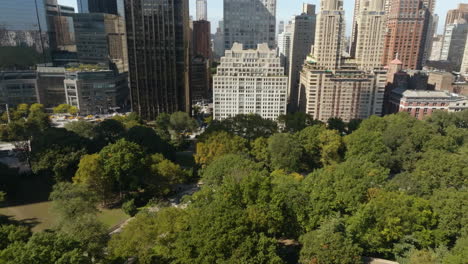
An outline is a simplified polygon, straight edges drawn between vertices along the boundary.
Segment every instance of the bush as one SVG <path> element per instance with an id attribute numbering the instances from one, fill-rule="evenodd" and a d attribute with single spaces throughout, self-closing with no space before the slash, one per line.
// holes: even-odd
<path id="1" fill-rule="evenodd" d="M 122 206 L 122 210 L 128 215 L 132 217 L 136 215 L 138 212 L 138 210 L 135 204 L 135 200 L 133 199 L 126 201 Z"/>

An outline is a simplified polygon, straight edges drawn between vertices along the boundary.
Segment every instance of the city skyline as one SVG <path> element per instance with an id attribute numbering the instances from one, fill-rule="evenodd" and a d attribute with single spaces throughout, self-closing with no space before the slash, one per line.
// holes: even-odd
<path id="1" fill-rule="evenodd" d="M 303 3 L 315 4 L 318 8 L 320 4 L 320 0 L 277 0 L 277 12 L 276 17 L 277 25 L 281 20 L 285 21 L 290 20 L 293 15 L 300 15 L 301 8 Z M 456 9 L 458 4 L 464 2 L 460 0 L 440 0 L 436 2 L 435 13 L 439 15 L 438 34 L 442 34 L 445 19 L 448 11 L 452 9 Z M 208 0 L 208 19 L 211 23 L 212 27 L 211 28 L 212 33 L 215 33 L 218 26 L 218 22 L 223 19 L 223 0 Z M 349 36 L 351 35 L 352 24 L 354 11 L 354 0 L 344 0 L 344 5 L 346 24 L 346 35 Z M 190 4 L 190 14 L 195 20 L 196 16 L 196 0 L 189 0 Z M 57 0 L 60 4 L 72 6 L 76 8 L 76 4 L 77 0 Z"/>

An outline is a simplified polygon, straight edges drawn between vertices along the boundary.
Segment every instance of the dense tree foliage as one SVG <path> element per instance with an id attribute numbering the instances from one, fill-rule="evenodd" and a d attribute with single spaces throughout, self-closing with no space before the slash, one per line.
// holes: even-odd
<path id="1" fill-rule="evenodd" d="M 99 124 L 95 128 L 60 130 L 47 128 L 32 137 L 33 164 L 44 164 L 41 170 L 51 172 L 59 182 L 71 179 L 69 172 L 73 172 L 73 183 L 58 183 L 51 196 L 59 220 L 52 232 L 30 235 L 29 230 L 10 224 L 0 228 L 0 261 L 14 259 L 18 263 L 107 263 L 122 263 L 131 258 L 138 263 L 302 263 L 345 264 L 364 263 L 363 257 L 378 257 L 398 261 L 402 264 L 465 264 L 468 257 L 468 195 L 466 190 L 468 175 L 468 112 L 452 113 L 435 112 L 431 118 L 421 121 L 403 113 L 345 123 L 338 119 L 332 119 L 326 124 L 315 122 L 305 115 L 298 114 L 283 116 L 279 126 L 253 115 L 244 115 L 213 123 L 198 140 L 195 158 L 200 179 L 200 190 L 181 199 L 182 205 L 162 200 L 175 192 L 173 187 L 190 179 L 186 171 L 171 159 L 169 141 L 174 140 L 173 133 L 185 134 L 191 119 L 181 115 L 162 115 L 147 127 L 139 120 L 130 117 Z M 110 240 L 95 219 L 98 205 L 116 200 L 134 219 Z M 18 123 L 30 118 L 31 108 L 20 106 L 17 111 Z M 66 148 L 72 153 L 82 150 L 78 160 L 65 162 L 61 151 Z M 60 257 L 42 254 L 54 262 L 48 262 L 37 255 L 42 249 L 55 251 Z M 57 246 L 53 249 L 41 244 L 44 239 Z M 46 143 L 56 152 L 48 158 Z M 97 146 L 95 139 L 99 137 L 105 146 Z M 48 143 L 44 135 L 48 135 L 55 140 Z M 95 137 L 80 131 L 92 131 Z M 153 202 L 142 208 L 152 198 Z"/>

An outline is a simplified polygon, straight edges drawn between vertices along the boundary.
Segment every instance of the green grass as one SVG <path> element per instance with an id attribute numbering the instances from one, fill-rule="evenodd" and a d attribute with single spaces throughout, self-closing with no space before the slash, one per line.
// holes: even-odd
<path id="1" fill-rule="evenodd" d="M 98 215 L 98 219 L 103 223 L 109 228 L 111 228 L 117 225 L 122 223 L 128 219 L 131 218 L 127 215 L 119 208 L 120 209 L 110 209 L 102 210 L 102 212 Z"/>
<path id="2" fill-rule="evenodd" d="M 43 230 L 52 228 L 55 223 L 55 219 L 53 214 L 50 210 L 51 202 L 42 202 L 40 203 L 36 203 L 18 206 L 14 206 L 2 208 L 0 208 L 0 214 L 10 217 L 12 219 L 30 224 L 33 228 L 32 227 L 33 232 L 43 231 Z M 98 215 L 98 219 L 103 223 L 109 228 L 111 228 L 117 225 L 122 223 L 129 218 L 120 208 L 118 209 L 106 209 L 101 211 Z"/>

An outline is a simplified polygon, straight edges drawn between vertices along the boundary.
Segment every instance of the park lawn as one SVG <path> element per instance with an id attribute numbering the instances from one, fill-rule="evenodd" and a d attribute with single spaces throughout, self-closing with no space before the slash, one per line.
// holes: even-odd
<path id="1" fill-rule="evenodd" d="M 54 215 L 50 212 L 51 202 L 50 201 L 46 202 L 42 202 L 24 205 L 0 208 L 0 214 L 8 216 L 15 220 L 21 221 L 31 225 L 34 232 L 42 231 L 46 229 L 50 229 L 55 224 L 55 220 Z M 120 208 L 118 209 L 108 209 L 102 210 L 98 215 L 98 219 L 103 223 L 109 228 L 111 228 L 123 222 L 129 218 Z"/>

